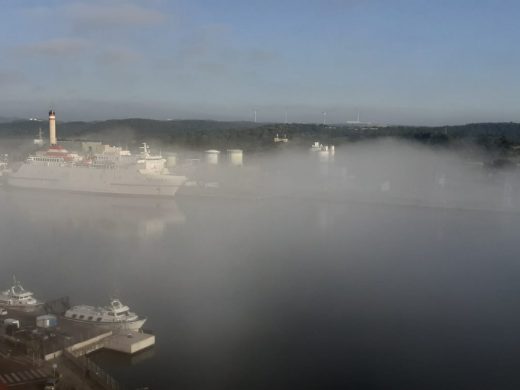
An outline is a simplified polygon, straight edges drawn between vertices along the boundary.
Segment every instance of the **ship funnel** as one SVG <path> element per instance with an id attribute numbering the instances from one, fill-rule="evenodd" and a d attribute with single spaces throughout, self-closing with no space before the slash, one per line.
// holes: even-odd
<path id="1" fill-rule="evenodd" d="M 49 112 L 49 141 L 51 146 L 53 146 L 57 144 L 56 131 L 56 127 L 55 114 L 54 110 L 51 109 Z"/>

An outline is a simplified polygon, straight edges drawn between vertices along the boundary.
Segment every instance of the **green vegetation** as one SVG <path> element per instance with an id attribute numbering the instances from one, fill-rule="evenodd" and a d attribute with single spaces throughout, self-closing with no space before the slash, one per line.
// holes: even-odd
<path id="1" fill-rule="evenodd" d="M 520 123 L 482 123 L 457 126 L 437 127 L 394 126 L 361 128 L 356 126 L 305 124 L 264 124 L 248 122 L 226 122 L 193 120 L 163 121 L 143 119 L 125 119 L 90 122 L 58 122 L 59 139 L 78 140 L 100 140 L 114 144 L 119 144 L 133 147 L 142 141 L 155 142 L 191 149 L 218 148 L 216 149 L 241 148 L 247 151 L 265 150 L 282 146 L 274 144 L 273 139 L 276 134 L 287 135 L 290 141 L 285 147 L 309 147 L 315 140 L 327 144 L 341 145 L 362 140 L 390 137 L 415 141 L 424 144 L 449 147 L 464 145 L 473 145 L 501 155 L 515 154 L 520 144 Z M 47 135 L 47 123 L 32 121 L 15 121 L 0 124 L 0 138 L 34 138 L 37 134 L 40 126 Z"/>

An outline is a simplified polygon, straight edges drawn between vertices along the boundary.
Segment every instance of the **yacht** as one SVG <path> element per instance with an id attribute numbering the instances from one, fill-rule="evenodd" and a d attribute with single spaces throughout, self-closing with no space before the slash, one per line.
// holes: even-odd
<path id="1" fill-rule="evenodd" d="M 37 300 L 33 297 L 33 293 L 24 289 L 20 282 L 13 278 L 13 286 L 8 289 L 0 293 L 0 307 L 11 309 L 16 309 L 20 310 L 29 311 L 35 310 L 41 307 L 44 303 Z"/>
<path id="2" fill-rule="evenodd" d="M 140 330 L 146 321 L 146 318 L 142 318 L 130 311 L 128 306 L 122 304 L 120 300 L 116 299 L 112 299 L 109 306 L 101 307 L 97 307 L 82 305 L 74 306 L 65 312 L 65 318 L 73 321 L 91 324 L 101 327 L 113 330 L 116 329 L 122 329 L 136 331 Z"/>

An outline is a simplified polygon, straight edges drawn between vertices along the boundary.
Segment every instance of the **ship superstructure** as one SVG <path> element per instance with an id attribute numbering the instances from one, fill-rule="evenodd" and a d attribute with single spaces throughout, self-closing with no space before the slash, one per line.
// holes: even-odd
<path id="1" fill-rule="evenodd" d="M 144 196 L 172 197 L 178 189 L 186 180 L 184 176 L 172 174 L 166 167 L 166 160 L 160 155 L 152 155 L 147 144 L 143 144 L 142 151 L 139 156 L 134 156 L 128 151 L 121 148 L 104 145 L 104 150 L 100 153 L 88 153 L 84 155 L 70 152 L 58 144 L 56 136 L 55 113 L 52 109 L 49 113 L 49 120 L 50 146 L 48 150 L 38 152 L 28 157 L 18 170 L 8 175 L 7 182 L 10 186 L 21 188 L 90 193 L 94 194 Z"/>

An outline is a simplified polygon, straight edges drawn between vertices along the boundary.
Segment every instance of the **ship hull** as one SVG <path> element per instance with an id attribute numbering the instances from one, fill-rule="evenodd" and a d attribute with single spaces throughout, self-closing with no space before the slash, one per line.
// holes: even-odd
<path id="1" fill-rule="evenodd" d="M 61 167 L 43 167 L 24 163 L 17 172 L 12 173 L 7 176 L 7 187 L 35 190 L 55 191 L 99 195 L 143 197 L 161 197 L 172 198 L 187 178 L 183 176 L 167 175 L 142 175 L 136 170 L 129 168 L 101 169 L 95 168 Z"/>
<path id="2" fill-rule="evenodd" d="M 94 326 L 98 328 L 115 331 L 119 330 L 130 331 L 139 331 L 143 326 L 147 319 L 145 318 L 134 321 L 128 322 L 99 322 L 89 321 L 74 319 L 67 317 L 66 316 L 65 320 Z"/>

